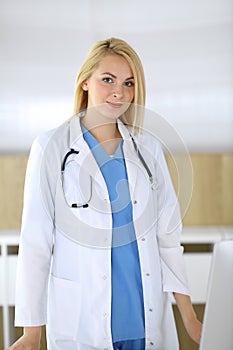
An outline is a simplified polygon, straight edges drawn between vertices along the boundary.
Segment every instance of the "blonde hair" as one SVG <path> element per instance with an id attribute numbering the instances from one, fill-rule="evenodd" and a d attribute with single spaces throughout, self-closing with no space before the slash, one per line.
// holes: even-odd
<path id="1" fill-rule="evenodd" d="M 143 123 L 143 112 L 145 104 L 145 82 L 144 73 L 141 61 L 134 49 L 127 43 L 120 39 L 114 38 L 110 38 L 105 40 L 99 41 L 92 47 L 86 59 L 81 67 L 76 79 L 74 109 L 74 113 L 76 114 L 87 108 L 88 96 L 88 92 L 83 90 L 82 83 L 91 76 L 96 69 L 100 61 L 106 56 L 110 54 L 123 56 L 129 64 L 132 70 L 134 78 L 134 98 L 133 102 L 125 113 L 121 117 L 122 122 L 133 127 L 135 131 L 139 131 Z"/>

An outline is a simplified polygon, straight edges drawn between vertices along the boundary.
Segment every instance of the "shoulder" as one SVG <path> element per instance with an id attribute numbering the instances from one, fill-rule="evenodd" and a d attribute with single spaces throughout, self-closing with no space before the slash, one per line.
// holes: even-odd
<path id="1" fill-rule="evenodd" d="M 152 133 L 147 130 L 143 129 L 139 134 L 135 136 L 135 139 L 140 149 L 145 149 L 151 153 L 149 154 L 153 154 L 154 157 L 159 156 L 162 152 L 163 154 L 162 146 L 160 140 Z"/>
<path id="2" fill-rule="evenodd" d="M 41 150 L 44 150 L 52 138 L 55 133 L 57 128 L 55 129 L 55 128 L 41 133 L 37 135 L 33 142 L 32 147 L 36 146 L 41 148 Z"/>
<path id="3" fill-rule="evenodd" d="M 37 171 L 42 174 L 49 178 L 55 176 L 54 174 L 60 169 L 62 160 L 66 151 L 69 138 L 68 134 L 69 132 L 69 125 L 67 122 L 56 128 L 41 133 L 36 137 L 31 146 L 28 164 L 28 169 L 32 169 L 33 172 Z"/>
<path id="4" fill-rule="evenodd" d="M 69 126 L 68 122 L 66 122 L 61 125 L 53 129 L 40 133 L 34 140 L 32 144 L 32 149 L 36 149 L 40 150 L 43 154 L 44 153 L 57 149 L 58 151 L 59 149 L 63 143 L 67 143 L 68 138 L 69 134 Z"/>

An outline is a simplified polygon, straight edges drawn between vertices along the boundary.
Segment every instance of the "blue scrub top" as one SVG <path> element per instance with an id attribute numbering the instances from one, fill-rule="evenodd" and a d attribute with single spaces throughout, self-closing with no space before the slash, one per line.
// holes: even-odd
<path id="1" fill-rule="evenodd" d="M 140 339 L 145 337 L 145 330 L 143 294 L 139 256 L 132 215 L 132 205 L 130 195 L 126 168 L 123 151 L 123 140 L 119 145 L 114 155 L 109 157 L 101 145 L 90 132 L 82 126 L 83 136 L 92 152 L 106 182 L 110 199 L 112 212 L 112 262 L 112 301 L 111 326 L 113 343 L 119 341 L 125 340 Z"/>

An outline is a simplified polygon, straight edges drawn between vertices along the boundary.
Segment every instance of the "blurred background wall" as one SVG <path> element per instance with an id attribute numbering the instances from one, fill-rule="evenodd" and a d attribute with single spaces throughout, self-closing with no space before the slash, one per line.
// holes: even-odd
<path id="1" fill-rule="evenodd" d="M 147 83 L 147 106 L 164 116 L 181 134 L 191 152 L 232 152 L 233 142 L 232 136 L 233 84 L 233 50 L 232 29 L 233 7 L 231 0 L 170 0 L 124 1 L 110 2 L 106 0 L 70 0 L 66 2 L 60 0 L 40 1 L 18 0 L 1 0 L 0 23 L 0 72 L 1 76 L 0 93 L 0 151 L 27 152 L 32 140 L 39 131 L 58 125 L 72 114 L 74 82 L 76 74 L 90 47 L 95 41 L 108 37 L 115 36 L 126 40 L 134 47 L 143 61 Z"/>
<path id="2" fill-rule="evenodd" d="M 74 85 L 76 74 L 90 47 L 95 41 L 112 36 L 119 37 L 129 42 L 139 54 L 144 65 L 147 85 L 147 108 L 161 115 L 181 137 L 190 155 L 194 172 L 191 205 L 184 219 L 184 225 L 232 225 L 232 188 L 233 112 L 233 3 L 229 0 L 181 0 L 173 1 L 149 0 L 145 2 L 120 0 L 116 3 L 105 0 L 96 1 L 92 0 L 82 1 L 76 0 L 47 2 L 1 0 L 0 25 L 0 72 L 1 76 L 0 89 L 0 155 L 1 177 L 0 228 L 20 228 L 24 174 L 30 146 L 34 138 L 41 132 L 57 126 L 72 115 Z M 179 172 L 185 174 L 185 168 L 182 164 L 182 152 L 174 142 L 172 152 L 173 156 L 180 165 Z"/>
<path id="3" fill-rule="evenodd" d="M 233 226 L 233 61 L 233 0 L 163 0 L 132 1 L 82 0 L 54 1 L 0 0 L 0 165 L 0 229 L 20 229 L 25 171 L 30 146 L 36 135 L 43 131 L 57 126 L 72 115 L 74 83 L 77 72 L 90 47 L 95 41 L 114 36 L 128 41 L 138 53 L 144 65 L 147 85 L 147 108 L 156 112 L 164 118 L 179 134 L 187 148 L 193 166 L 193 189 L 190 205 L 184 217 L 184 226 Z M 184 180 L 187 172 L 184 161 L 186 157 L 174 144 L 172 149 L 173 159 L 167 153 L 167 160 L 177 189 L 177 174 L 173 163 L 174 159 Z"/>

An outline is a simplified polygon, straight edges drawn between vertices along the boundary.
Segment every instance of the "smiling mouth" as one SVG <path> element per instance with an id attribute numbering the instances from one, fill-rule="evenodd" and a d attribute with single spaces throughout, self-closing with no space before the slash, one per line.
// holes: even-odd
<path id="1" fill-rule="evenodd" d="M 107 101 L 107 104 L 111 106 L 112 107 L 118 109 L 116 108 L 121 108 L 123 105 L 124 104 L 119 102 L 117 103 L 118 102 L 113 102 Z"/>

